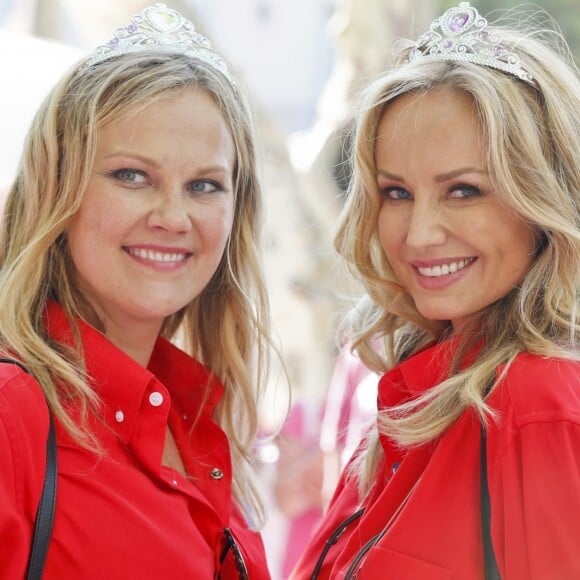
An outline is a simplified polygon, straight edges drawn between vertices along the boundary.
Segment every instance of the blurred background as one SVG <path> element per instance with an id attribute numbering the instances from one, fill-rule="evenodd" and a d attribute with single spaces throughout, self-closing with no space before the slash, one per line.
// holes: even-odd
<path id="1" fill-rule="evenodd" d="M 339 273 L 331 243 L 335 222 L 342 204 L 349 175 L 347 157 L 352 106 L 360 89 L 388 65 L 391 45 L 399 37 L 415 37 L 426 29 L 432 19 L 456 2 L 428 0 L 166 0 L 168 6 L 178 10 L 211 39 L 215 49 L 230 62 L 238 78 L 251 94 L 257 119 L 261 169 L 267 206 L 264 254 L 277 338 L 280 344 L 292 394 L 291 405 L 282 371 L 275 374 L 272 392 L 263 409 L 263 433 L 278 433 L 262 447 L 260 473 L 271 513 L 265 535 L 274 580 L 284 579 L 324 508 L 342 465 L 348 458 L 375 406 L 377 377 L 368 373 L 353 356 L 337 350 L 335 335 L 338 320 L 350 303 L 351 284 Z M 135 0 L 0 0 L 1 99 L 0 114 L 0 195 L 5 193 L 15 172 L 24 136 L 35 110 L 58 77 L 82 55 L 111 38 L 112 31 L 152 2 Z M 577 59 L 580 53 L 580 0 L 548 0 L 526 7 L 528 11 L 543 7 L 557 19 Z M 471 3 L 484 15 L 521 4 L 510 0 L 476 0 Z"/>

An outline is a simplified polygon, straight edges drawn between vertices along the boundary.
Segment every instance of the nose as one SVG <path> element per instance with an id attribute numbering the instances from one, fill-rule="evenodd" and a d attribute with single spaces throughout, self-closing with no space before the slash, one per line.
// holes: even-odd
<path id="1" fill-rule="evenodd" d="M 191 230 L 192 226 L 192 217 L 190 214 L 191 209 L 187 205 L 184 192 L 177 189 L 161 192 L 157 197 L 155 205 L 149 215 L 148 223 L 150 227 L 157 228 L 173 233 L 184 233 Z"/>
<path id="2" fill-rule="evenodd" d="M 447 238 L 447 229 L 445 217 L 442 210 L 438 205 L 425 203 L 415 202 L 411 214 L 407 234 L 407 245 L 416 249 L 424 249 L 433 246 L 443 245 Z"/>

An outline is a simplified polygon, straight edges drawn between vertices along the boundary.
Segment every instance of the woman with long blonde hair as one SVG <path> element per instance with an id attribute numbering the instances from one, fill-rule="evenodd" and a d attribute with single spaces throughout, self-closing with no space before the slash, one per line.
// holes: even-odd
<path id="1" fill-rule="evenodd" d="M 580 283 L 580 83 L 578 70 L 558 34 L 491 25 L 466 1 L 442 14 L 415 43 L 403 43 L 393 69 L 374 82 L 362 98 L 356 131 L 353 179 L 336 238 L 337 249 L 367 291 L 346 321 L 355 350 L 370 368 L 384 374 L 379 385 L 377 421 L 345 470 L 324 521 L 291 578 L 493 578 L 570 579 L 580 577 L 580 561 L 576 546 L 580 531 L 580 353 L 578 347 L 578 306 Z"/>
<path id="2" fill-rule="evenodd" d="M 0 344 L 3 357 L 21 364 L 0 364 L 0 454 L 3 464 L 0 480 L 0 578 L 22 578 L 27 568 L 43 481 L 49 417 L 54 419 L 58 462 L 56 510 L 42 578 L 269 578 L 264 551 L 257 529 L 263 514 L 251 471 L 258 402 L 265 381 L 269 322 L 267 300 L 258 249 L 262 198 L 256 172 L 252 117 L 244 94 L 221 58 L 185 18 L 161 3 L 146 9 L 64 76 L 44 101 L 29 132 L 19 171 L 6 203 L 2 231 L 0 279 Z"/>

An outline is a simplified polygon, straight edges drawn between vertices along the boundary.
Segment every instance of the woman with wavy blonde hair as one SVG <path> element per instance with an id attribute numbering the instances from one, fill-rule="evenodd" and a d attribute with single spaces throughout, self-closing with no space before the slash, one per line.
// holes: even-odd
<path id="1" fill-rule="evenodd" d="M 247 102 L 224 62 L 180 14 L 161 3 L 146 9 L 112 39 L 74 67 L 45 99 L 29 133 L 17 177 L 8 197 L 3 222 L 0 279 L 0 341 L 4 357 L 24 365 L 0 364 L 0 452 L 4 465 L 0 479 L 0 577 L 24 577 L 43 480 L 49 416 L 54 416 L 58 458 L 57 503 L 43 578 L 269 578 L 263 547 L 255 528 L 263 514 L 252 478 L 253 441 L 257 428 L 257 404 L 265 381 L 269 322 L 268 307 L 258 250 L 262 196 L 256 174 L 253 125 Z"/>
<path id="2" fill-rule="evenodd" d="M 498 569 L 502 578 L 579 578 L 580 564 L 575 545 L 580 533 L 580 358 L 577 341 L 580 274 L 580 83 L 578 71 L 562 42 L 554 49 L 555 33 L 526 33 L 490 24 L 465 2 L 443 14 L 416 43 L 403 43 L 393 69 L 371 85 L 362 98 L 356 131 L 353 180 L 336 238 L 336 247 L 367 292 L 346 320 L 355 349 L 369 367 L 384 374 L 379 385 L 377 422 L 346 469 L 321 527 L 292 578 L 491 578 Z"/>

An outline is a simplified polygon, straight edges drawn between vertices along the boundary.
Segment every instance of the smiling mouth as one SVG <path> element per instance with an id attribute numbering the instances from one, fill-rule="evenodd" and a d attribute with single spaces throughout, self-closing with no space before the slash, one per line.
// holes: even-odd
<path id="1" fill-rule="evenodd" d="M 192 253 L 185 253 L 181 252 L 177 253 L 168 253 L 143 249 L 124 247 L 125 251 L 131 255 L 143 259 L 156 262 L 167 263 L 181 262 L 188 258 Z"/>
<path id="2" fill-rule="evenodd" d="M 420 275 L 428 277 L 439 277 L 451 274 L 463 269 L 467 266 L 474 262 L 477 258 L 474 257 L 466 259 L 430 267 L 416 267 Z"/>

